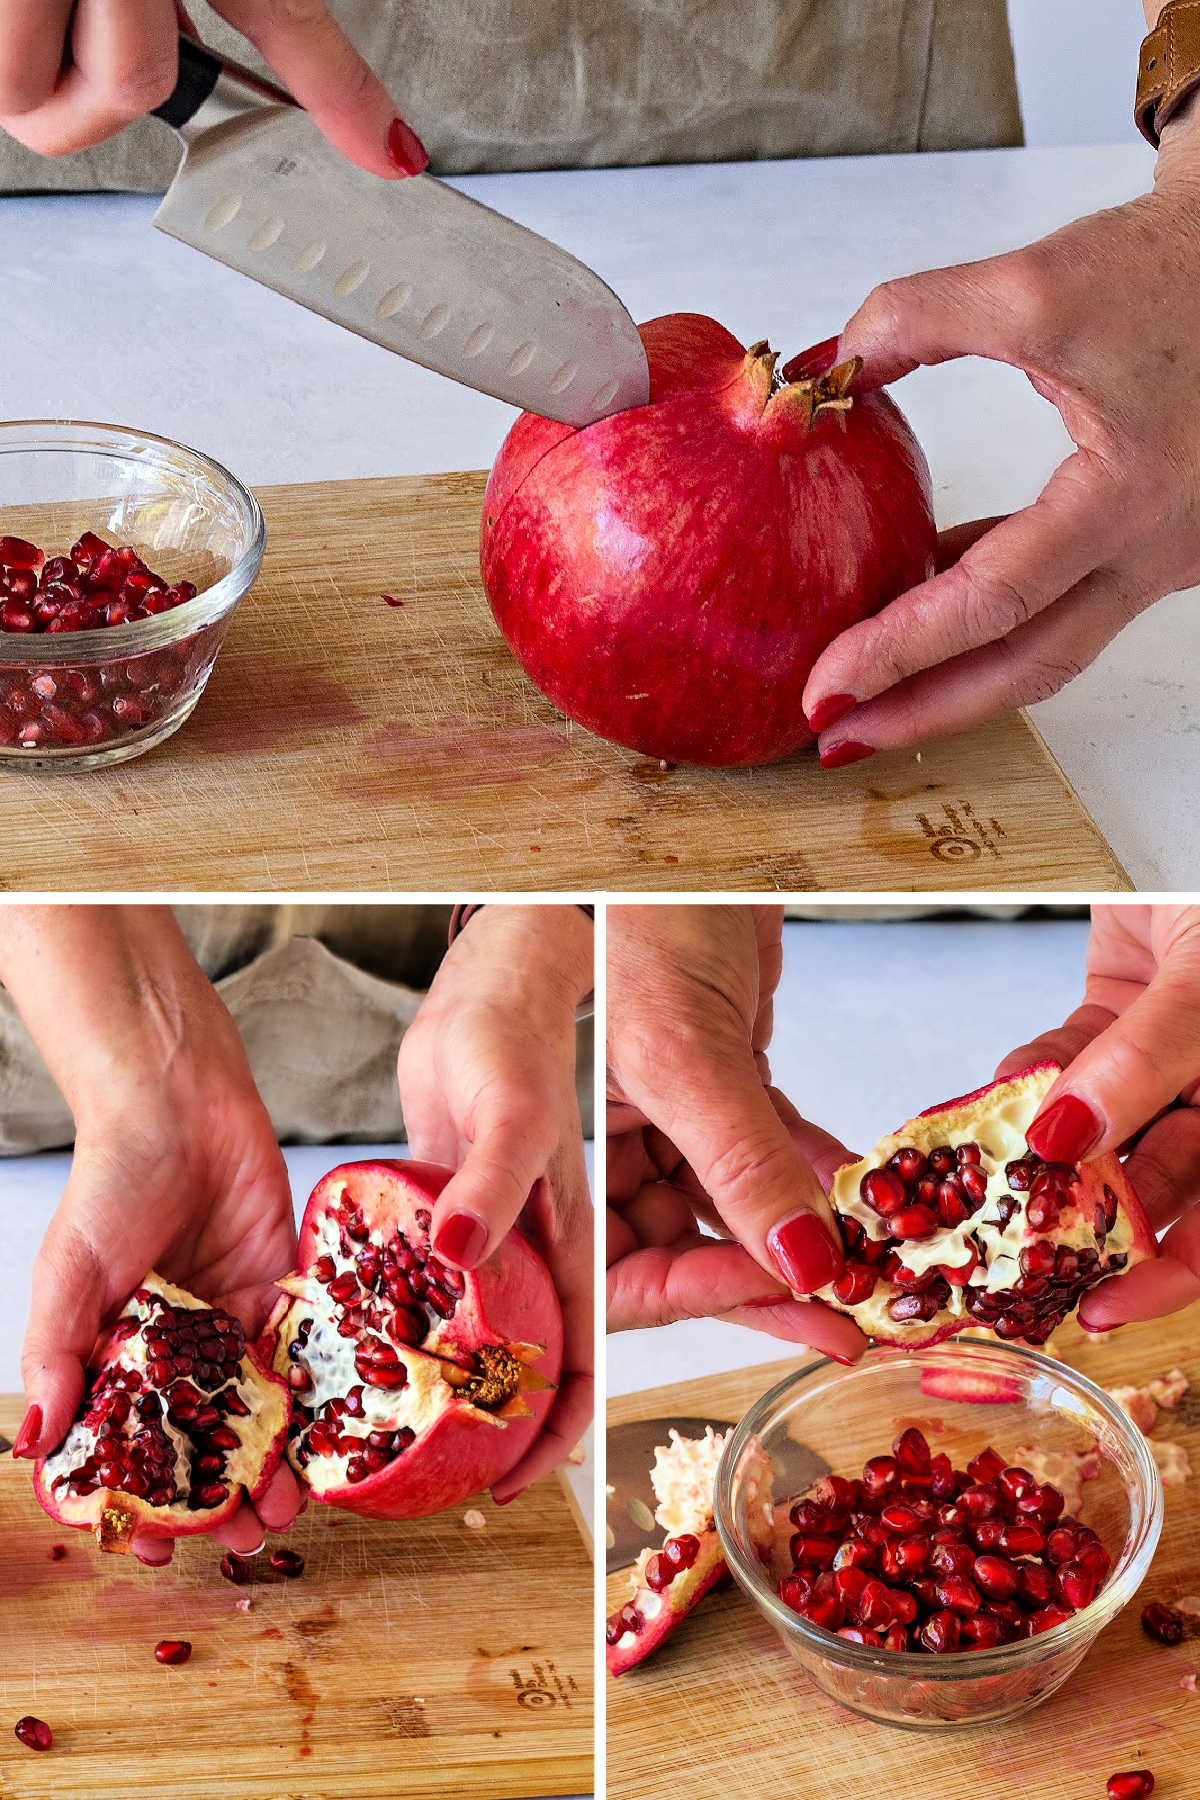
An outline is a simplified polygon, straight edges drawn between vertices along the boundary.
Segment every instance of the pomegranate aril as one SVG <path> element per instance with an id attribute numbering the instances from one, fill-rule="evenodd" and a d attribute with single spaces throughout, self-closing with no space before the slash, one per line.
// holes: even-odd
<path id="1" fill-rule="evenodd" d="M 895 1618 L 891 1592 L 882 1581 L 869 1576 L 857 1604 L 858 1622 L 873 1629 L 885 1630 Z"/>
<path id="2" fill-rule="evenodd" d="M 940 1576 L 972 1574 L 976 1560 L 974 1552 L 965 1542 L 939 1542 L 932 1549 L 929 1561 L 931 1570 Z"/>
<path id="3" fill-rule="evenodd" d="M 908 1427 L 898 1436 L 893 1445 L 893 1454 L 906 1476 L 917 1475 L 926 1475 L 930 1473 L 932 1458 L 928 1442 L 921 1431 L 915 1427 Z"/>
<path id="4" fill-rule="evenodd" d="M 952 1652 L 958 1648 L 961 1631 L 961 1622 L 956 1614 L 948 1610 L 940 1610 L 933 1613 L 920 1630 L 920 1640 L 927 1650 L 934 1653 Z"/>
<path id="5" fill-rule="evenodd" d="M 875 1496 L 888 1494 L 893 1491 L 900 1479 L 900 1466 L 896 1458 L 891 1456 L 880 1456 L 869 1459 L 863 1466 L 863 1481 L 867 1494 Z"/>
<path id="6" fill-rule="evenodd" d="M 1158 1642 L 1172 1646 L 1181 1642 L 1184 1635 L 1184 1620 L 1182 1614 L 1161 1602 L 1152 1602 L 1144 1607 L 1141 1616 L 1141 1624 L 1144 1631 Z"/>
<path id="7" fill-rule="evenodd" d="M 1023 1629 L 1027 1636 L 1037 1636 L 1066 1622 L 1073 1616 L 1070 1610 L 1052 1603 L 1046 1607 L 1030 1614 L 1026 1620 Z"/>
<path id="8" fill-rule="evenodd" d="M 834 1537 L 799 1533 L 791 1538 L 790 1548 L 794 1564 L 802 1566 L 830 1567 L 838 1546 Z"/>
<path id="9" fill-rule="evenodd" d="M 872 1647 L 882 1647 L 883 1641 L 878 1632 L 864 1627 L 852 1626 L 840 1628 L 837 1635 L 844 1640 Z"/>
<path id="10" fill-rule="evenodd" d="M 891 1651 L 904 1652 L 908 1650 L 909 1646 L 908 1631 L 903 1624 L 897 1623 L 888 1628 L 883 1640 L 883 1647 Z"/>
<path id="11" fill-rule="evenodd" d="M 780 1598 L 795 1610 L 800 1611 L 812 1595 L 813 1587 L 812 1578 L 806 1573 L 800 1572 L 784 1578 L 779 1587 Z"/>
<path id="12" fill-rule="evenodd" d="M 889 1219 L 889 1228 L 893 1236 L 903 1240 L 921 1240 L 933 1235 L 938 1228 L 938 1220 L 934 1212 L 923 1206 L 914 1204 L 904 1206 Z"/>
<path id="13" fill-rule="evenodd" d="M 861 1568 L 846 1567 L 836 1571 L 834 1575 L 834 1588 L 837 1596 L 852 1612 L 860 1600 L 867 1585 L 868 1576 Z"/>
<path id="14" fill-rule="evenodd" d="M 899 1174 L 888 1168 L 869 1170 L 862 1178 L 860 1185 L 861 1196 L 880 1216 L 889 1218 L 905 1206 L 907 1196 L 904 1183 Z"/>
<path id="15" fill-rule="evenodd" d="M 919 1515 L 906 1502 L 894 1501 L 885 1506 L 880 1515 L 881 1522 L 891 1532 L 905 1534 L 913 1533 L 921 1523 Z"/>
<path id="16" fill-rule="evenodd" d="M 961 1183 L 955 1177 L 948 1177 L 938 1184 L 936 1195 L 937 1221 L 943 1227 L 952 1228 L 962 1223 L 971 1215 Z"/>
<path id="17" fill-rule="evenodd" d="M 878 1275 L 875 1269 L 863 1263 L 848 1263 L 833 1284 L 836 1297 L 849 1306 L 867 1300 L 873 1292 L 877 1283 Z"/>
<path id="18" fill-rule="evenodd" d="M 252 1580 L 253 1571 L 250 1564 L 234 1552 L 225 1552 L 220 1561 L 220 1572 L 224 1578 L 236 1585 L 245 1585 Z"/>
<path id="19" fill-rule="evenodd" d="M 1019 1565 L 1020 1592 L 1019 1599 L 1027 1609 L 1047 1606 L 1051 1600 L 1054 1586 L 1052 1574 L 1046 1566 L 1040 1563 L 1030 1562 Z"/>
<path id="20" fill-rule="evenodd" d="M 1108 1800 L 1144 1800 L 1154 1791 L 1155 1781 L 1153 1773 L 1148 1769 L 1116 1772 L 1107 1779 L 1107 1790 Z"/>
<path id="21" fill-rule="evenodd" d="M 670 1565 L 677 1571 L 692 1567 L 700 1553 L 700 1540 L 691 1533 L 683 1533 L 668 1539 L 664 1545 L 662 1553 Z"/>
<path id="22" fill-rule="evenodd" d="M 927 1165 L 927 1160 L 924 1154 L 914 1147 L 903 1147 L 890 1158 L 887 1166 L 896 1173 L 906 1186 L 911 1186 L 924 1175 Z"/>
<path id="23" fill-rule="evenodd" d="M 1042 1553 L 1045 1541 L 1042 1533 L 1032 1524 L 1025 1522 L 1017 1522 L 1006 1527 L 999 1541 L 1001 1548 L 1006 1556 L 1013 1557 L 1036 1556 Z"/>
<path id="24" fill-rule="evenodd" d="M 968 1461 L 967 1470 L 974 1482 L 983 1484 L 994 1483 L 1002 1473 L 1005 1467 L 1004 1460 L 992 1447 L 988 1446 Z"/>
<path id="25" fill-rule="evenodd" d="M 14 1735 L 29 1748 L 38 1751 L 50 1751 L 53 1741 L 53 1736 L 50 1726 L 43 1721 L 32 1716 L 27 1715 L 18 1720 L 14 1728 Z"/>
<path id="26" fill-rule="evenodd" d="M 950 1575 L 938 1584 L 937 1595 L 940 1607 L 961 1615 L 972 1614 L 979 1610 L 982 1600 L 979 1590 L 971 1580 L 962 1575 Z"/>
<path id="27" fill-rule="evenodd" d="M 1021 1580 L 1019 1569 L 1007 1558 L 990 1554 L 981 1554 L 974 1559 L 972 1573 L 976 1586 L 990 1599 L 1010 1600 L 1014 1598 L 1020 1590 Z"/>
<path id="28" fill-rule="evenodd" d="M 811 1622 L 830 1631 L 837 1631 L 844 1622 L 845 1610 L 843 1603 L 834 1596 L 819 1596 L 815 1593 L 797 1609 Z"/>
<path id="29" fill-rule="evenodd" d="M 14 535 L 0 536 L 0 564 L 7 568 L 24 570 L 37 569 L 43 564 L 44 554 L 39 547 L 29 541 Z"/>
<path id="30" fill-rule="evenodd" d="M 184 1640 L 162 1640 L 156 1645 L 154 1653 L 156 1660 L 162 1664 L 174 1666 L 186 1663 L 190 1658 L 192 1651 L 191 1642 Z"/>
<path id="31" fill-rule="evenodd" d="M 1086 1565 L 1076 1560 L 1058 1567 L 1055 1579 L 1055 1587 L 1061 1603 L 1077 1612 L 1088 1606 L 1095 1597 L 1097 1586 L 1096 1577 Z"/>

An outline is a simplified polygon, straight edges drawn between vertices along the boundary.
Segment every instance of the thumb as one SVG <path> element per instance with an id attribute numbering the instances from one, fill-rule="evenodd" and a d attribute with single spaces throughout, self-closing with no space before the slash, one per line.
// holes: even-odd
<path id="1" fill-rule="evenodd" d="M 838 359 L 861 356 L 864 366 L 855 390 L 866 391 L 893 382 L 922 365 L 934 365 L 965 355 L 978 355 L 1002 361 L 1017 361 L 1010 346 L 1012 315 L 1000 304 L 999 293 L 1014 284 L 996 279 L 1003 265 L 1016 265 L 1019 255 L 948 267 L 887 281 L 874 289 L 846 325 L 839 344 Z"/>
<path id="2" fill-rule="evenodd" d="M 29 1408 L 13 1454 L 31 1457 L 48 1454 L 62 1442 L 75 1414 L 85 1385 L 85 1370 L 108 1310 L 108 1282 L 89 1242 L 70 1226 L 56 1230 L 52 1223 L 34 1263 L 30 1311 L 22 1349 L 22 1375 Z"/>
<path id="3" fill-rule="evenodd" d="M 682 1153 L 728 1228 L 759 1263 L 797 1292 L 808 1293 L 832 1280 L 842 1266 L 842 1249 L 829 1207 L 813 1169 L 797 1149 L 759 1075 L 748 1040 L 715 1045 L 707 1039 L 692 1047 L 694 1054 L 681 1056 L 665 1091 L 628 1096 L 653 1112 L 654 1120 Z"/>
<path id="4" fill-rule="evenodd" d="M 459 1170 L 445 1187 L 434 1206 L 431 1230 L 433 1250 L 443 1260 L 461 1269 L 473 1269 L 497 1248 L 527 1203 L 533 1187 L 545 1170 L 555 1145 L 552 1123 L 540 1107 L 510 1097 L 507 1107 L 484 1116 Z"/>
<path id="5" fill-rule="evenodd" d="M 1145 1127 L 1195 1083 L 1198 1074 L 1197 1047 L 1200 1042 L 1200 927 L 1192 926 L 1167 950 L 1153 979 L 1125 1011 L 1081 1049 L 1048 1094 L 1027 1134 L 1030 1147 L 1048 1160 L 1074 1162 L 1082 1157 L 1117 1148 Z"/>

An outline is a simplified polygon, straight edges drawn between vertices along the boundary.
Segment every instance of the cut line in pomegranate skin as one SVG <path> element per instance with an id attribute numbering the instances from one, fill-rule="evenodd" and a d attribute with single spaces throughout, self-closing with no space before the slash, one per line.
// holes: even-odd
<path id="1" fill-rule="evenodd" d="M 287 1458 L 317 1499 L 368 1517 L 396 1519 L 437 1513 L 490 1486 L 514 1466 L 536 1437 L 553 1400 L 561 1365 L 562 1319 L 554 1286 L 545 1264 L 517 1230 L 511 1231 L 495 1254 L 474 1271 L 460 1272 L 433 1255 L 429 1237 L 433 1205 L 453 1171 L 415 1162 L 374 1161 L 340 1166 L 320 1180 L 309 1199 L 300 1230 L 297 1271 L 277 1284 L 285 1291 L 264 1335 L 262 1352 L 293 1393 Z"/>
<path id="2" fill-rule="evenodd" d="M 854 393 L 855 359 L 834 368 L 835 345 L 778 373 L 776 355 L 764 341 L 747 348 L 713 319 L 683 312 L 654 319 L 639 327 L 650 369 L 650 403 L 577 429 L 525 413 L 502 445 L 487 486 L 481 531 L 481 572 L 496 622 L 531 680 L 563 713 L 606 738 L 663 762 L 729 766 L 769 763 L 813 743 L 801 700 L 812 665 L 832 639 L 932 574 L 936 537 L 927 462 L 902 413 L 883 392 Z"/>
<path id="3" fill-rule="evenodd" d="M 35 1494 L 46 1512 L 60 1523 L 93 1530 L 102 1549 L 127 1553 L 133 1536 L 174 1537 L 206 1532 L 229 1519 L 247 1497 L 252 1501 L 263 1493 L 279 1464 L 285 1442 L 289 1409 L 287 1385 L 265 1371 L 238 1320 L 153 1274 L 149 1273 L 94 1350 L 81 1407 L 60 1448 L 35 1464 Z"/>
<path id="4" fill-rule="evenodd" d="M 837 1278 L 813 1296 L 853 1317 L 872 1341 L 909 1347 L 933 1344 L 971 1326 L 989 1329 L 1001 1338 L 1042 1345 L 1090 1287 L 1157 1253 L 1156 1239 L 1118 1159 L 1109 1153 L 1077 1165 L 1043 1161 L 1028 1148 L 1026 1132 L 1062 1070 L 1046 1061 L 922 1114 L 881 1140 L 868 1157 L 837 1170 L 829 1197 L 845 1245 L 845 1266 Z M 981 1391 L 977 1395 L 949 1394 L 951 1398 L 1001 1399 L 1004 1394 Z"/>
<path id="5" fill-rule="evenodd" d="M 606 1665 L 610 1676 L 618 1676 L 653 1654 L 706 1595 L 730 1577 L 713 1518 L 713 1480 L 728 1433 L 716 1436 L 710 1426 L 702 1439 L 685 1439 L 672 1428 L 668 1445 L 657 1447 L 650 1480 L 658 1503 L 654 1517 L 667 1533 L 658 1551 L 643 1550 L 632 1572 L 630 1597 L 606 1622 Z"/>
<path id="6" fill-rule="evenodd" d="M 910 1425 L 894 1441 L 891 1453 L 868 1458 L 858 1479 L 829 1474 L 789 1509 L 791 1572 L 778 1583 L 779 1598 L 811 1623 L 854 1643 L 888 1651 L 935 1655 L 998 1647 L 1054 1629 L 1093 1601 L 1111 1575 L 1112 1561 L 1095 1531 L 1064 1511 L 1063 1495 L 1050 1483 L 1039 1483 L 1027 1468 L 1009 1463 L 989 1444 L 958 1469 L 944 1451 L 934 1455 L 922 1431 Z"/>

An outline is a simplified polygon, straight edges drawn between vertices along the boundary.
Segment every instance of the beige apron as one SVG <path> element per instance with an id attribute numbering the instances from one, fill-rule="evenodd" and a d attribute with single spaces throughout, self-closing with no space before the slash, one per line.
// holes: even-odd
<path id="1" fill-rule="evenodd" d="M 434 169 L 444 173 L 992 147 L 1018 144 L 1021 126 L 1004 0 L 455 0 L 330 0 L 336 12 L 427 145 Z M 0 133 L 0 190 L 163 189 L 178 165 L 178 147 L 165 125 L 143 120 L 113 142 L 65 159 L 40 159 Z M 203 4 L 191 8 L 199 31 L 215 48 L 263 69 L 254 52 Z"/>
<path id="2" fill-rule="evenodd" d="M 397 1049 L 446 948 L 450 907 L 414 905 L 261 905 L 227 903 L 174 907 L 188 941 L 239 1027 L 258 1087 L 282 1142 L 399 1141 L 405 1136 L 396 1080 Z M 21 1154 L 70 1144 L 74 1136 L 70 1114 L 7 995 L 0 989 L 0 1154 Z M 592 1026 L 588 1020 L 577 1033 L 578 1089 L 587 1132 L 592 1124 Z"/>

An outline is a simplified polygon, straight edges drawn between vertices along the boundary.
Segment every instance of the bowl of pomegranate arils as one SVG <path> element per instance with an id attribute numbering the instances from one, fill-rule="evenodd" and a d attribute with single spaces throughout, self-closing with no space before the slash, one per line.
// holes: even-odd
<path id="1" fill-rule="evenodd" d="M 203 692 L 234 610 L 257 576 L 265 544 L 265 525 L 256 499 L 220 463 L 170 440 L 110 425 L 68 421 L 0 421 L 0 765 L 80 770 L 126 760 L 154 747 L 184 723 Z"/>
<path id="2" fill-rule="evenodd" d="M 1140 1586 L 1157 1545 L 1164 1511 L 1161 1480 L 1145 1439 L 1121 1406 L 1091 1381 L 1037 1350 L 991 1341 L 958 1339 L 906 1352 L 875 1345 L 850 1368 L 816 1359 L 779 1383 L 746 1414 L 726 1444 L 715 1482 L 715 1522 L 731 1573 L 811 1679 L 837 1703 L 880 1722 L 923 1729 L 991 1723 L 1026 1712 L 1057 1689 Z M 798 1466 L 800 1446 L 829 1470 L 801 1494 L 787 1473 Z"/>

